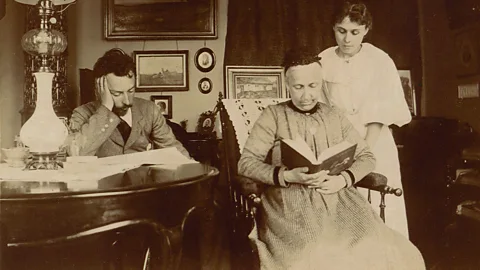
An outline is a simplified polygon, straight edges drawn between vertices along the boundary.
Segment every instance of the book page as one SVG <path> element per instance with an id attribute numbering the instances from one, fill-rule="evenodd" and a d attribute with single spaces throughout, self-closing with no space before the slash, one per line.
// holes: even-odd
<path id="1" fill-rule="evenodd" d="M 328 159 L 328 158 L 333 156 L 352 146 L 353 146 L 353 144 L 347 141 L 344 141 L 342 142 L 331 147 L 330 147 L 322 152 L 318 158 L 318 162 L 320 163 L 324 160 Z"/>
<path id="2" fill-rule="evenodd" d="M 316 163 L 317 161 L 317 157 L 316 159 L 315 155 L 306 142 L 302 139 L 298 138 L 294 140 L 290 139 L 283 139 L 284 142 L 301 154 L 306 158 L 312 163 Z"/>

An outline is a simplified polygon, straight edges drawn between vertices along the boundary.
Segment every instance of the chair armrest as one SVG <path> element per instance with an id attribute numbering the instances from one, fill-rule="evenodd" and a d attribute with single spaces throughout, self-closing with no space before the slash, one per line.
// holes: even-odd
<path id="1" fill-rule="evenodd" d="M 258 198 L 262 192 L 264 188 L 263 184 L 257 182 L 250 178 L 244 176 L 238 175 L 236 175 L 235 180 L 234 187 L 235 185 L 244 196 L 248 197 L 252 194 L 255 194 Z"/>
<path id="2" fill-rule="evenodd" d="M 248 197 L 249 201 L 255 206 L 257 206 L 261 203 L 261 199 L 257 194 L 253 193 L 251 194 L 249 194 Z"/>
<path id="3" fill-rule="evenodd" d="M 236 177 L 236 183 L 235 183 L 238 188 L 240 192 L 247 200 L 250 206 L 255 207 L 259 206 L 261 202 L 260 194 L 262 193 L 263 189 L 263 185 L 258 183 L 250 178 L 244 176 L 238 175 Z"/>
<path id="4" fill-rule="evenodd" d="M 480 188 L 480 171 L 477 169 L 466 169 L 464 170 L 459 172 L 458 175 L 454 181 L 455 184 L 460 185 L 468 185 Z"/>
<path id="5" fill-rule="evenodd" d="M 357 183 L 356 182 L 355 186 L 372 190 L 380 192 L 383 192 L 387 194 L 393 194 L 397 196 L 401 196 L 404 192 L 399 188 L 393 188 L 387 185 L 388 180 L 387 180 L 386 176 L 385 176 L 381 174 L 372 172 L 366 176 Z"/>
<path id="6" fill-rule="evenodd" d="M 478 146 L 474 146 L 472 147 L 463 149 L 462 152 L 462 159 L 468 160 L 471 161 L 480 161 L 480 147 Z"/>

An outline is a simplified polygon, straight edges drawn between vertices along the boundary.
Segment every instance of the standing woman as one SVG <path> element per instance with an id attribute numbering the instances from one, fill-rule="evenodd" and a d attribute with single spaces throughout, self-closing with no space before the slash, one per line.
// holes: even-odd
<path id="1" fill-rule="evenodd" d="M 319 54 L 324 70 L 324 76 L 325 82 L 324 89 L 327 102 L 341 110 L 365 139 L 376 158 L 377 163 L 374 171 L 387 176 L 389 185 L 398 188 L 402 187 L 398 154 L 395 142 L 388 126 L 393 124 L 399 126 L 405 125 L 411 121 L 411 115 L 404 97 L 404 93 L 396 67 L 392 59 L 383 51 L 369 43 L 363 43 L 364 37 L 372 28 L 372 17 L 364 3 L 356 1 L 345 1 L 335 12 L 333 31 L 334 31 L 337 46 L 329 48 Z M 408 230 L 404 198 L 402 197 L 389 196 L 387 201 L 386 214 L 386 221 L 387 225 L 408 237 Z M 372 196 L 372 204 L 377 206 L 380 202 L 380 196 L 374 192 Z M 362 190 L 363 195 L 367 196 L 367 190 Z"/>

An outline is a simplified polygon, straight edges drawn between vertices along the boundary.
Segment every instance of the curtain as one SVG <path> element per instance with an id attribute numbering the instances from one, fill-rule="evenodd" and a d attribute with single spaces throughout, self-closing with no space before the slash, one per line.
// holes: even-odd
<path id="1" fill-rule="evenodd" d="M 285 52 L 294 47 L 300 45 L 313 46 L 319 52 L 327 47 L 335 45 L 332 27 L 332 16 L 334 0 L 229 0 L 227 32 L 225 54 L 225 65 L 281 65 Z"/>
<path id="2" fill-rule="evenodd" d="M 1 19 L 5 16 L 6 8 L 6 1 L 4 0 L 0 0 L 0 19 Z"/>

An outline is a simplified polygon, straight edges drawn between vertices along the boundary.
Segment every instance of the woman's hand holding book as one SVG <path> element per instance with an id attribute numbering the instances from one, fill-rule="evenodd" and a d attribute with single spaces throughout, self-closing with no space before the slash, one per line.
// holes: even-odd
<path id="1" fill-rule="evenodd" d="M 327 171 L 323 170 L 316 173 L 308 173 L 309 170 L 308 167 L 299 167 L 289 170 L 285 170 L 284 173 L 284 178 L 286 182 L 294 184 L 300 184 L 309 186 L 324 181 L 328 175 L 329 171 Z"/>
<path id="2" fill-rule="evenodd" d="M 329 171 L 323 170 L 309 175 L 307 167 L 300 167 L 289 170 L 284 170 L 284 178 L 286 182 L 293 184 L 299 184 L 308 186 L 308 188 L 313 188 L 317 191 L 324 194 L 330 194 L 335 193 L 347 186 L 345 178 L 341 175 L 328 175 Z"/>
<path id="3" fill-rule="evenodd" d="M 308 188 L 315 188 L 316 191 L 321 193 L 324 194 L 332 194 L 337 192 L 346 187 L 347 185 L 346 179 L 341 175 L 327 175 L 325 179 L 321 182 L 318 182 L 308 186 L 310 187 Z"/>

